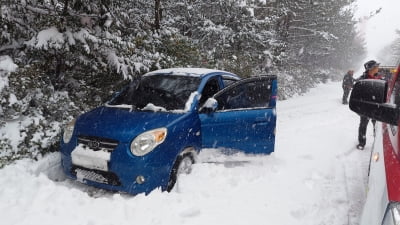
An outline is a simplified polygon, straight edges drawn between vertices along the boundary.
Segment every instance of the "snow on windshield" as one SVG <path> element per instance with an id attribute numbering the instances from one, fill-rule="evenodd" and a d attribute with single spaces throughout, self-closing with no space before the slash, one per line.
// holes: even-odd
<path id="1" fill-rule="evenodd" d="M 195 99 L 199 100 L 200 96 L 198 92 L 196 91 L 194 92 L 192 92 L 187 102 L 186 102 L 184 110 L 174 110 L 171 112 L 178 113 L 184 113 L 189 111 L 190 110 Z"/>
<path id="2" fill-rule="evenodd" d="M 164 74 L 160 75 L 145 76 L 139 81 L 134 81 L 119 95 L 108 104 L 108 106 L 115 107 L 124 106 L 124 108 L 129 105 L 134 110 L 168 111 L 180 112 L 189 110 L 188 106 L 193 100 L 193 93 L 197 91 L 198 86 L 200 82 L 200 78 L 191 76 L 172 76 Z"/>
<path id="3" fill-rule="evenodd" d="M 167 111 L 166 109 L 162 107 L 156 106 L 154 104 L 150 103 L 148 104 L 143 108 L 141 109 L 146 111 L 147 110 L 156 112 L 159 111 Z"/>

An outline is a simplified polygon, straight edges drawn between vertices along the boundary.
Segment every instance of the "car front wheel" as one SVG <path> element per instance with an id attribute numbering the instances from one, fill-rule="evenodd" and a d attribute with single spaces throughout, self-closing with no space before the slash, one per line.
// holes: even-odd
<path id="1" fill-rule="evenodd" d="M 184 154 L 179 156 L 175 163 L 171 172 L 170 178 L 167 189 L 168 192 L 172 190 L 180 174 L 187 174 L 191 173 L 192 167 L 192 166 L 195 162 L 194 157 L 192 153 L 186 153 Z"/>

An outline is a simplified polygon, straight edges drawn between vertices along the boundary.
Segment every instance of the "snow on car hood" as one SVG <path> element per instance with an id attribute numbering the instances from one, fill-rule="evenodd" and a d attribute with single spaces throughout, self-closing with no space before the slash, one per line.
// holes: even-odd
<path id="1" fill-rule="evenodd" d="M 133 137 L 148 130 L 167 126 L 178 119 L 184 116 L 186 114 L 181 114 L 165 112 L 134 111 L 119 108 L 100 107 L 81 115 L 78 119 L 75 126 L 75 134 L 80 135 L 94 136 L 114 139 L 123 142 L 127 142 L 131 141 Z"/>

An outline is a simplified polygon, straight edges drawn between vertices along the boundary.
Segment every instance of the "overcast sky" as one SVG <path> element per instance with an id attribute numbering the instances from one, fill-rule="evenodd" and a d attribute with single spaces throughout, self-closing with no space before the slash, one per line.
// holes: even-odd
<path id="1" fill-rule="evenodd" d="M 382 10 L 378 14 L 367 20 L 363 20 L 359 25 L 360 30 L 365 34 L 366 41 L 367 43 L 368 57 L 375 57 L 379 51 L 395 39 L 395 30 L 398 29 L 400 30 L 400 0 L 357 0 L 356 7 L 355 15 L 357 19 L 367 17 L 373 12 L 377 10 L 382 7 Z M 397 17 L 395 16 L 397 11 Z"/>

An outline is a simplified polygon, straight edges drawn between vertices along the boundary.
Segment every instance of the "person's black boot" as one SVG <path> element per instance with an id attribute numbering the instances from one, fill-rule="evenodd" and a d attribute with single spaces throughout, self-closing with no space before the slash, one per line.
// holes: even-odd
<path id="1" fill-rule="evenodd" d="M 360 144 L 359 144 L 355 147 L 360 150 L 364 150 L 364 146 Z"/>

